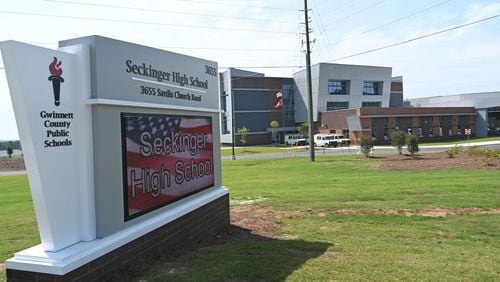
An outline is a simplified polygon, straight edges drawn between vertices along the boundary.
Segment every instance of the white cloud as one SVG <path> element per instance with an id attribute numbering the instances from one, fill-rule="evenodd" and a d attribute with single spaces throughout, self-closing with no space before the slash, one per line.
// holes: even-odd
<path id="1" fill-rule="evenodd" d="M 482 3 L 478 4 L 472 4 L 466 12 L 466 18 L 470 21 L 474 21 L 489 17 L 500 14 L 500 3 Z"/>

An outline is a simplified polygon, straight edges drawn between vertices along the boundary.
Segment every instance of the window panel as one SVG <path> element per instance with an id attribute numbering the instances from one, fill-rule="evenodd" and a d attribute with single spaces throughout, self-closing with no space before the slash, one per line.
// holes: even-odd
<path id="1" fill-rule="evenodd" d="M 382 95 L 381 87 L 382 83 L 383 82 L 364 82 L 363 85 L 363 95 Z"/>
<path id="2" fill-rule="evenodd" d="M 382 102 L 362 102 L 362 107 L 365 108 L 381 108 L 382 106 Z"/>
<path id="3" fill-rule="evenodd" d="M 327 102 L 327 107 L 326 111 L 332 111 L 344 109 L 348 109 L 349 107 L 349 102 Z"/>
<path id="4" fill-rule="evenodd" d="M 348 81 L 343 81 L 329 80 L 328 83 L 328 94 L 331 95 L 348 95 Z"/>

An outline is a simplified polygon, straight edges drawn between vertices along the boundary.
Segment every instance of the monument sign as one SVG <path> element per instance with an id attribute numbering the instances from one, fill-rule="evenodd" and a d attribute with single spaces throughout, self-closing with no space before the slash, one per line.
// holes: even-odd
<path id="1" fill-rule="evenodd" d="M 90 275 L 90 263 L 114 251 L 148 236 L 152 232 L 172 228 L 174 220 L 203 220 L 209 223 L 206 230 L 198 229 L 192 234 L 203 235 L 228 226 L 228 193 L 221 183 L 219 111 L 219 87 L 217 63 L 210 61 L 98 36 L 90 36 L 60 42 L 60 49 L 52 50 L 13 41 L 1 42 L 0 44 L 26 164 L 42 244 L 20 252 L 6 262 L 8 273 L 20 271 L 64 276 L 84 270 Z M 199 215 L 198 209 L 215 214 L 213 219 Z"/>

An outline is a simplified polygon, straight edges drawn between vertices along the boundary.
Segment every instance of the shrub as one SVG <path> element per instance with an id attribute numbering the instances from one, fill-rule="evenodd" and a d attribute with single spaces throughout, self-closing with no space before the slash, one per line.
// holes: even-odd
<path id="1" fill-rule="evenodd" d="M 455 145 L 454 147 L 446 151 L 446 154 L 447 152 L 449 158 L 452 158 L 459 153 L 462 147 L 460 146 Z"/>
<path id="2" fill-rule="evenodd" d="M 469 146 L 467 150 L 467 154 L 471 156 L 478 156 L 482 155 L 482 150 L 477 146 Z"/>
<path id="3" fill-rule="evenodd" d="M 361 138 L 360 147 L 361 151 L 365 157 L 369 157 L 368 156 L 372 151 L 374 144 L 374 143 L 371 137 L 363 137 Z"/>
<path id="4" fill-rule="evenodd" d="M 413 156 L 417 153 L 419 152 L 419 146 L 418 148 L 419 143 L 418 139 L 415 135 L 409 134 L 406 139 L 407 151 Z"/>
<path id="5" fill-rule="evenodd" d="M 448 150 L 446 152 L 448 156 L 448 158 L 453 158 L 455 154 L 454 150 L 452 149 Z"/>
<path id="6" fill-rule="evenodd" d="M 406 134 L 400 131 L 398 131 L 391 134 L 391 143 L 393 147 L 397 148 L 399 154 L 401 155 L 406 141 Z"/>
<path id="7" fill-rule="evenodd" d="M 243 147 L 244 146 L 245 146 L 247 142 L 247 137 L 248 133 L 250 130 L 244 126 L 241 128 L 237 129 L 237 133 L 240 134 L 240 141 Z"/>
<path id="8" fill-rule="evenodd" d="M 498 154 L 495 150 L 487 149 L 482 151 L 484 152 L 482 153 L 483 157 L 483 163 L 487 166 L 491 166 L 494 164 L 494 160 Z"/>

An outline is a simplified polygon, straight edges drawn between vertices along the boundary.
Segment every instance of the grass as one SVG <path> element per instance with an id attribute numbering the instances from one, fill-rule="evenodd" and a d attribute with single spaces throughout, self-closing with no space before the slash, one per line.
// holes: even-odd
<path id="1" fill-rule="evenodd" d="M 4 176 L 0 177 L 0 191 L 2 195 L 0 198 L 0 263 L 11 257 L 16 252 L 38 244 L 39 240 L 38 230 L 34 212 L 33 204 L 29 190 L 28 182 L 26 174 L 21 176 Z"/>
<path id="2" fill-rule="evenodd" d="M 379 160 L 373 159 L 367 160 L 353 157 L 318 158 L 317 163 L 310 163 L 304 158 L 223 162 L 224 183 L 229 189 L 233 200 L 242 200 L 260 199 L 253 204 L 254 209 L 265 208 L 279 210 L 304 212 L 279 218 L 283 228 L 275 235 L 284 235 L 289 239 L 243 240 L 229 244 L 201 248 L 174 261 L 162 262 L 137 278 L 149 281 L 161 281 L 167 278 L 180 281 L 217 280 L 324 281 L 329 280 L 351 281 L 368 280 L 380 281 L 393 280 L 425 280 L 430 281 L 463 280 L 493 281 L 498 279 L 500 266 L 500 214 L 476 215 L 469 214 L 435 218 L 421 216 L 383 215 L 369 212 L 365 214 L 337 214 L 336 210 L 349 208 L 376 211 L 380 209 L 408 209 L 414 211 L 435 208 L 500 208 L 499 172 L 491 170 L 439 170 L 423 172 L 392 172 L 376 170 Z"/>
<path id="3" fill-rule="evenodd" d="M 279 146 L 256 146 L 236 147 L 235 150 L 235 154 L 236 156 L 247 155 L 257 154 L 276 153 L 280 153 L 284 154 L 284 150 L 299 150 L 303 150 L 303 148 L 299 148 L 293 147 L 295 148 L 289 147 L 291 146 L 285 147 L 281 145 Z M 228 157 L 232 155 L 232 148 L 230 147 L 226 147 L 222 149 L 221 150 L 221 155 L 224 157 Z"/>
<path id="4" fill-rule="evenodd" d="M 466 214 L 434 218 L 415 215 L 382 214 L 375 212 L 381 209 L 407 210 L 416 211 L 434 208 L 465 208 L 500 209 L 500 171 L 489 169 L 461 169 L 402 172 L 381 171 L 376 168 L 381 159 L 365 159 L 353 156 L 318 157 L 316 163 L 311 163 L 305 158 L 295 158 L 264 160 L 223 161 L 223 182 L 230 190 L 231 199 L 236 202 L 255 199 L 252 208 L 299 212 L 278 218 L 270 216 L 270 220 L 282 223 L 274 238 L 263 238 L 257 235 L 225 244 L 199 248 L 173 261 L 150 261 L 151 265 L 135 276 L 134 280 L 161 281 L 168 279 L 181 281 L 252 280 L 288 281 L 331 280 L 351 281 L 368 280 L 382 281 L 391 280 L 435 281 L 456 280 L 496 281 L 500 275 L 500 214 Z M 0 188 L 3 194 L 0 200 L 1 256 L 5 259 L 14 252 L 36 244 L 38 237 L 25 176 L 0 177 Z M 361 209 L 367 212 L 362 214 L 339 214 L 340 209 Z"/>
<path id="5" fill-rule="evenodd" d="M 498 171 L 484 170 L 449 170 L 394 172 L 375 169 L 380 160 L 367 160 L 354 156 L 342 157 L 319 157 L 317 162 L 310 163 L 304 158 L 223 162 L 224 185 L 230 188 L 232 199 L 267 198 L 261 204 L 287 210 L 330 209 L 352 208 L 361 209 L 391 208 L 396 209 L 405 208 L 414 209 L 442 207 L 471 207 L 490 208 L 499 206 L 500 200 L 498 181 L 500 175 Z"/>

